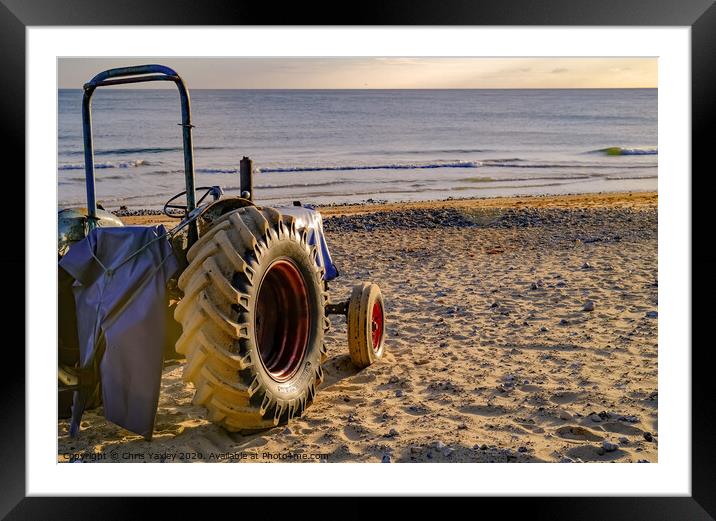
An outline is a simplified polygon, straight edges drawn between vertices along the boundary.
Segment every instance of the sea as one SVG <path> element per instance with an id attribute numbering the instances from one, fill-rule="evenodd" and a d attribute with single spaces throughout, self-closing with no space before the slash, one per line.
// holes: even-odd
<path id="1" fill-rule="evenodd" d="M 276 205 L 297 201 L 310 204 L 346 203 L 368 201 L 403 201 L 502 196 L 658 190 L 657 89 L 609 89 L 489 90 L 191 90 L 196 186 L 221 186 L 227 195 L 239 195 L 239 162 L 244 155 L 253 159 L 255 202 Z M 166 200 L 185 189 L 179 99 L 176 89 L 97 89 L 93 98 L 93 118 L 97 200 L 106 208 L 160 208 Z M 85 205 L 85 189 L 81 115 L 82 90 L 62 89 L 58 91 L 58 207 Z"/>

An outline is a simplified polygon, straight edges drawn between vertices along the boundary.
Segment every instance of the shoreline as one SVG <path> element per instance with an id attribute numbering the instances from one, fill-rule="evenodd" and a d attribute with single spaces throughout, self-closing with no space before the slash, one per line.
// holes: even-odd
<path id="1" fill-rule="evenodd" d="M 537 208 L 565 208 L 587 203 L 590 208 L 597 207 L 647 205 L 655 203 L 658 198 L 658 193 L 653 191 L 643 192 L 577 193 L 573 194 L 555 195 L 504 196 L 481 198 L 450 198 L 437 200 L 375 203 L 368 201 L 356 204 L 316 206 L 323 215 L 353 215 L 375 211 L 389 211 L 397 209 L 402 209 L 463 208 L 475 208 L 479 207 L 490 208 L 528 207 Z"/>
<path id="2" fill-rule="evenodd" d="M 370 200 L 358 203 L 325 205 L 314 205 L 324 217 L 358 215 L 377 212 L 388 212 L 418 210 L 452 209 L 460 210 L 484 208 L 501 209 L 513 207 L 517 209 L 524 208 L 567 208 L 578 206 L 585 208 L 608 208 L 612 207 L 629 208 L 647 208 L 658 204 L 658 193 L 654 191 L 642 192 L 580 193 L 561 195 L 541 195 L 477 198 L 451 198 L 422 201 L 388 202 L 378 202 Z M 126 224 L 138 225 L 157 224 L 161 223 L 171 225 L 178 223 L 178 221 L 164 216 L 160 210 L 140 209 L 131 209 L 125 213 L 118 211 L 113 212 L 124 220 Z"/>

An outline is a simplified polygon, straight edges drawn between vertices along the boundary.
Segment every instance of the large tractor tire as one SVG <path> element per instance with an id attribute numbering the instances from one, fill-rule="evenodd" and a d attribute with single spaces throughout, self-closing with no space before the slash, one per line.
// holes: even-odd
<path id="1" fill-rule="evenodd" d="M 325 314 L 325 305 L 328 300 L 323 279 L 323 268 L 318 265 L 315 247 L 308 244 L 306 230 L 297 231 L 293 217 L 281 215 L 276 209 L 250 206 L 232 211 L 216 221 L 187 252 L 188 266 L 179 278 L 178 285 L 184 294 L 175 311 L 175 318 L 184 329 L 175 349 L 188 359 L 183 374 L 185 380 L 193 382 L 196 389 L 194 402 L 207 408 L 210 420 L 231 431 L 253 431 L 269 428 L 301 415 L 314 399 L 317 387 L 323 379 L 321 364 L 327 355 L 323 337 L 330 324 Z"/>

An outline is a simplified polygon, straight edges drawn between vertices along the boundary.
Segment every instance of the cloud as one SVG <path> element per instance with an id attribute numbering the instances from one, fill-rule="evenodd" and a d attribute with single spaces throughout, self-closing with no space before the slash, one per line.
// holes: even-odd
<path id="1" fill-rule="evenodd" d="M 532 69 L 529 67 L 520 67 L 516 68 L 511 68 L 501 69 L 498 73 L 508 74 L 511 73 L 526 73 L 531 72 Z"/>
<path id="2" fill-rule="evenodd" d="M 165 63 L 179 71 L 192 88 L 450 88 L 604 88 L 657 87 L 657 61 L 653 58 L 602 58 L 418 57 L 405 56 L 359 57 L 291 57 L 203 58 L 144 57 L 142 61 Z M 58 62 L 59 87 L 64 88 L 79 88 L 87 79 L 103 69 L 135 64 L 135 58 L 115 59 L 93 58 L 61 58 Z"/>

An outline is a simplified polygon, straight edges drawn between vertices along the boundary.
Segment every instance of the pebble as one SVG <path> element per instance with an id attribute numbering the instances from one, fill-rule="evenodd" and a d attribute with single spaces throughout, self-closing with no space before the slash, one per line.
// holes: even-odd
<path id="1" fill-rule="evenodd" d="M 546 326 L 542 326 L 540 329 L 541 332 L 548 332 L 549 330 Z"/>
<path id="2" fill-rule="evenodd" d="M 467 429 L 467 425 L 464 423 L 460 423 L 457 427 L 458 430 L 463 430 Z"/>
<path id="3" fill-rule="evenodd" d="M 620 445 L 628 445 L 629 443 L 629 439 L 625 437 L 620 437 L 619 440 Z"/>
<path id="4" fill-rule="evenodd" d="M 656 311 L 648 311 L 650 312 L 646 312 L 645 316 L 648 318 L 658 318 L 658 312 Z"/>
<path id="5" fill-rule="evenodd" d="M 390 429 L 389 434 L 388 432 L 388 437 L 394 437 L 399 435 L 399 432 L 395 429 Z"/>
<path id="6" fill-rule="evenodd" d="M 648 442 L 652 442 L 653 440 L 653 435 L 649 432 L 644 432 L 643 435 L 644 440 Z"/>
<path id="7" fill-rule="evenodd" d="M 565 325 L 569 325 L 569 321 L 565 319 L 561 319 L 559 323 L 559 324 L 564 326 Z"/>
<path id="8" fill-rule="evenodd" d="M 380 462 L 385 463 L 390 463 L 391 461 L 391 457 L 387 454 L 385 454 L 384 456 L 383 454 L 382 461 Z"/>
<path id="9" fill-rule="evenodd" d="M 568 421 L 572 419 L 572 416 L 566 411 L 563 410 L 559 412 L 559 418 L 562 420 Z"/>
<path id="10" fill-rule="evenodd" d="M 630 209 L 591 209 L 578 212 L 569 209 L 549 208 L 522 208 L 496 212 L 492 209 L 485 209 L 484 214 L 479 210 L 466 214 L 456 208 L 427 208 L 423 209 L 407 209 L 399 211 L 379 211 L 358 215 L 346 215 L 324 216 L 323 221 L 324 230 L 329 233 L 356 232 L 370 232 L 374 230 L 456 228 L 482 228 L 505 229 L 533 227 L 554 227 L 564 231 L 562 235 L 581 244 L 580 237 L 573 234 L 574 227 L 594 227 L 600 231 L 595 233 L 599 240 L 621 240 L 633 237 L 653 237 L 657 217 L 656 212 L 635 212 Z M 162 211 L 155 209 L 131 209 L 125 206 L 114 212 L 118 216 L 138 216 L 161 215 Z M 619 224 L 619 236 L 615 235 L 608 225 L 612 223 L 630 223 L 626 233 L 622 233 L 623 224 Z M 342 207 L 348 205 L 343 203 L 323 205 L 329 207 Z M 378 205 L 388 202 L 383 200 L 374 200 L 370 203 Z M 588 262 L 584 262 L 583 269 L 591 268 Z"/>
<path id="11" fill-rule="evenodd" d="M 395 391 L 395 396 L 398 397 L 402 397 L 403 395 L 403 391 L 399 389 Z"/>
<path id="12" fill-rule="evenodd" d="M 618 445 L 613 443 L 606 440 L 604 440 L 602 444 L 602 448 L 607 452 L 612 452 L 616 451 L 619 447 Z"/>
<path id="13" fill-rule="evenodd" d="M 595 303 L 591 300 L 587 300 L 582 307 L 582 310 L 590 312 L 594 310 L 595 306 Z"/>
<path id="14" fill-rule="evenodd" d="M 596 413 L 592 413 L 589 417 L 591 420 L 592 421 L 597 423 L 602 421 L 602 418 L 598 415 Z"/>
<path id="15" fill-rule="evenodd" d="M 435 444 L 435 448 L 439 450 L 442 450 L 446 448 L 447 446 L 441 441 L 437 441 Z"/>
<path id="16" fill-rule="evenodd" d="M 580 267 L 583 269 L 590 269 L 593 267 L 588 262 L 584 262 L 582 266 Z"/>
<path id="17" fill-rule="evenodd" d="M 129 209 L 125 206 L 121 206 L 119 211 L 114 211 L 113 214 L 119 217 L 136 216 L 146 216 L 163 215 L 163 212 L 160 210 L 144 209 Z M 175 213 L 179 214 L 179 211 L 171 211 L 170 209 L 170 213 Z"/>

